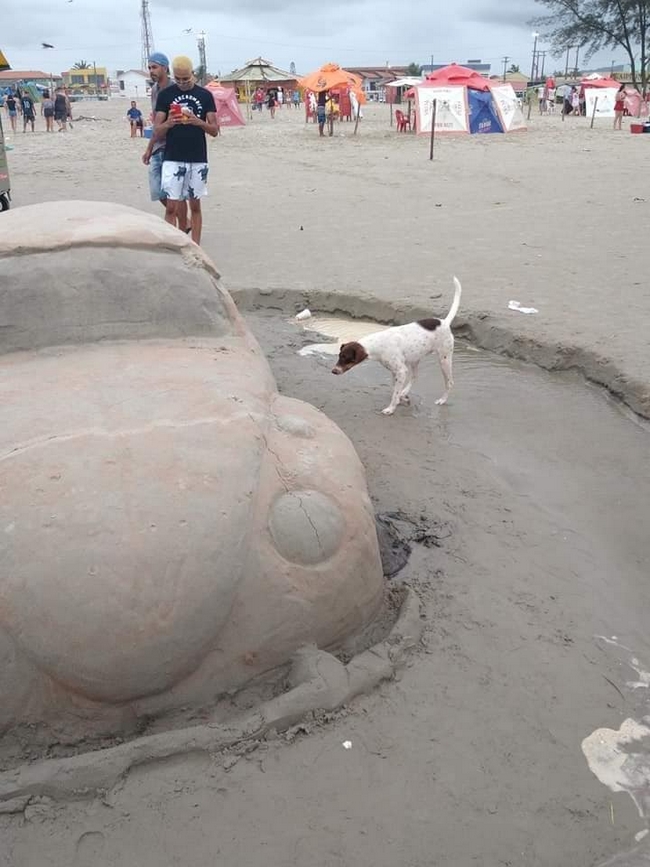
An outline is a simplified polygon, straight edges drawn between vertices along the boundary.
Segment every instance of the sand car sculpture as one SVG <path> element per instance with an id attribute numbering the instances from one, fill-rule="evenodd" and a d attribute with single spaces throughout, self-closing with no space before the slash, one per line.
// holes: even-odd
<path id="1" fill-rule="evenodd" d="M 30 726 L 32 736 L 46 742 L 129 733 L 143 720 L 182 707 L 203 705 L 284 663 L 305 642 L 331 649 L 372 621 L 382 607 L 383 581 L 373 515 L 362 466 L 351 444 L 338 427 L 312 406 L 279 394 L 265 357 L 203 251 L 157 217 L 112 204 L 68 202 L 21 208 L 4 215 L 0 243 L 0 734 Z"/>

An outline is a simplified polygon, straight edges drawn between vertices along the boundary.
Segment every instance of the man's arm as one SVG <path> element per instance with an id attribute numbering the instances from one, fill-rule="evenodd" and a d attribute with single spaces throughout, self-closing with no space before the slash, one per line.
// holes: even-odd
<path id="1" fill-rule="evenodd" d="M 206 120 L 204 121 L 193 114 L 187 117 L 187 122 L 200 128 L 207 134 L 215 138 L 219 133 L 219 126 L 216 113 L 214 110 L 206 114 Z"/>
<path id="2" fill-rule="evenodd" d="M 165 137 L 171 128 L 182 120 L 170 114 L 168 115 L 166 111 L 156 111 L 152 140 L 153 141 L 158 141 Z"/>

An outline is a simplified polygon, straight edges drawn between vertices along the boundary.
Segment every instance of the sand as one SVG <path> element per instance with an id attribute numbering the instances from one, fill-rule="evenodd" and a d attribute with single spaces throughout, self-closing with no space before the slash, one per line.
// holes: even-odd
<path id="1" fill-rule="evenodd" d="M 390 388 L 384 371 L 371 365 L 341 379 L 330 376 L 331 358 L 296 354 L 315 337 L 285 322 L 305 302 L 316 310 L 404 320 L 414 311 L 447 312 L 455 272 L 465 287 L 458 329 L 479 343 L 551 366 L 576 366 L 649 416 L 650 352 L 642 323 L 650 305 L 650 292 L 643 276 L 649 205 L 640 172 L 650 140 L 577 119 L 535 118 L 527 134 L 441 141 L 431 166 L 425 140 L 390 131 L 387 106 L 371 106 L 356 140 L 345 123 L 335 138 L 322 141 L 293 109 L 255 119 L 246 129 L 227 131 L 212 146 L 212 195 L 207 203 L 204 242 L 261 340 L 283 392 L 313 402 L 344 428 L 364 461 L 375 508 L 411 532 L 413 555 L 396 580 L 415 587 L 424 602 L 425 640 L 401 676 L 328 718 L 319 717 L 244 754 L 196 755 L 135 769 L 104 799 L 65 805 L 44 799 L 0 821 L 1 867 L 220 865 L 402 867 L 590 867 L 632 844 L 649 823 L 625 792 L 615 794 L 590 771 L 580 744 L 596 730 L 647 714 L 647 689 L 636 689 L 630 660 L 598 636 L 616 636 L 649 669 L 646 506 L 650 492 L 649 429 L 577 373 L 551 374 L 462 347 L 457 355 L 456 388 L 448 408 L 434 407 L 441 381 L 433 361 L 423 366 L 412 407 L 387 420 L 377 414 Z M 149 209 L 146 174 L 138 160 L 144 144 L 128 139 L 124 102 L 83 108 L 111 122 L 78 123 L 68 135 L 18 135 L 10 156 L 15 205 L 65 197 L 106 198 Z M 530 317 L 507 309 L 511 298 L 540 310 Z"/>
<path id="2" fill-rule="evenodd" d="M 636 411 L 650 417 L 650 356 L 646 332 L 640 325 L 650 314 L 647 237 L 650 220 L 650 195 L 644 180 L 650 137 L 612 131 L 610 121 L 600 120 L 591 131 L 588 119 L 532 116 L 529 131 L 506 136 L 441 137 L 433 164 L 429 163 L 427 139 L 394 132 L 386 105 L 368 106 L 357 137 L 352 136 L 352 124 L 340 123 L 335 138 L 320 140 L 313 125 L 305 126 L 303 113 L 290 108 L 278 111 L 275 121 L 256 112 L 247 128 L 228 130 L 211 144 L 211 195 L 205 206 L 204 246 L 222 271 L 226 285 L 237 292 L 276 289 L 304 292 L 332 307 L 331 292 L 353 314 L 370 312 L 355 301 L 378 299 L 374 315 L 409 320 L 415 308 L 443 314 L 451 301 L 454 272 L 465 288 L 459 321 L 473 325 L 477 343 L 531 359 L 547 367 L 576 366 L 626 399 Z M 15 207 L 49 199 L 79 198 L 106 199 L 157 211 L 148 200 L 147 172 L 139 160 L 145 144 L 129 138 L 125 100 L 75 104 L 75 113 L 107 119 L 96 123 L 81 121 L 69 134 L 44 134 L 17 134 L 10 162 Z M 511 299 L 540 310 L 530 317 L 506 308 Z"/>

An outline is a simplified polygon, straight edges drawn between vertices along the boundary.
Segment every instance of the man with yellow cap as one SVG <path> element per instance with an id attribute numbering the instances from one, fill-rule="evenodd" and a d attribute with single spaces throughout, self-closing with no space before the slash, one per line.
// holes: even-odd
<path id="1" fill-rule="evenodd" d="M 207 194 L 208 163 L 206 134 L 214 137 L 218 135 L 219 130 L 214 99 L 210 91 L 196 84 L 191 59 L 181 56 L 172 61 L 173 84 L 161 91 L 157 99 L 154 135 L 156 139 L 166 137 L 161 177 L 161 194 L 166 200 L 166 221 L 174 225 L 178 224 L 181 211 L 186 208 L 185 201 L 189 202 L 191 221 L 191 236 L 195 243 L 200 244 L 202 225 L 201 198 Z"/>

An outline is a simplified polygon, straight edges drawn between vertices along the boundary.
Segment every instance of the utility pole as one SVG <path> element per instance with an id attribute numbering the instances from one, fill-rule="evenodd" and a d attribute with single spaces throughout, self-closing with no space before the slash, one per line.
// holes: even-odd
<path id="1" fill-rule="evenodd" d="M 148 66 L 149 57 L 155 50 L 148 0 L 141 0 L 141 48 L 142 52 L 141 65 L 141 70 L 147 70 Z"/>
<path id="2" fill-rule="evenodd" d="M 506 77 L 508 60 L 510 59 L 509 56 L 504 56 L 503 59 L 503 82 L 505 83 L 507 79 Z"/>
<path id="3" fill-rule="evenodd" d="M 431 73 L 433 73 L 434 54 L 432 52 L 431 57 Z"/>
<path id="4" fill-rule="evenodd" d="M 542 60 L 541 72 L 540 77 L 542 80 L 544 77 L 544 73 L 545 59 L 546 51 L 540 51 L 539 54 L 541 56 Z"/>
<path id="5" fill-rule="evenodd" d="M 575 47 L 576 49 L 574 75 L 577 79 L 579 68 L 579 55 L 580 47 L 581 46 L 577 45 Z"/>
<path id="6" fill-rule="evenodd" d="M 532 35 L 534 39 L 533 54 L 532 58 L 531 71 L 531 82 L 534 82 L 536 77 L 537 50 L 537 41 L 539 37 L 539 33 L 535 32 Z"/>
<path id="7" fill-rule="evenodd" d="M 572 46 L 567 46 L 566 55 L 565 72 L 565 76 L 564 74 L 565 81 L 568 77 L 569 61 L 569 53 Z"/>
<path id="8" fill-rule="evenodd" d="M 206 83 L 207 71 L 206 51 L 205 38 L 205 31 L 200 31 L 198 39 L 199 62 L 200 74 L 200 83 L 203 87 Z"/>

